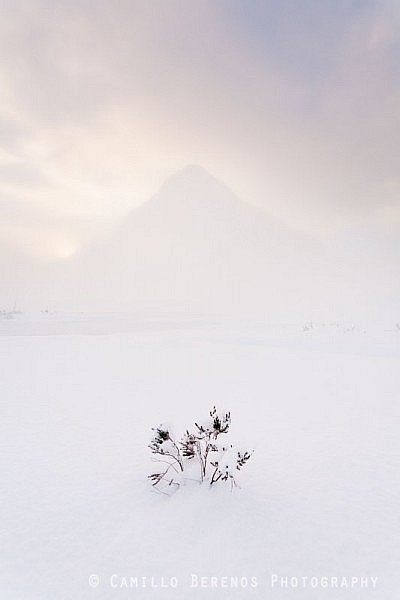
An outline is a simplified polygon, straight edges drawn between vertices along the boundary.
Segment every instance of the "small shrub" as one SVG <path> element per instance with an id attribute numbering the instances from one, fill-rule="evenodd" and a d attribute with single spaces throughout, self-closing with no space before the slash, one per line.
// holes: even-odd
<path id="1" fill-rule="evenodd" d="M 193 431 L 187 430 L 178 442 L 173 439 L 167 427 L 161 425 L 153 429 L 154 435 L 149 445 L 154 461 L 160 464 L 160 469 L 148 476 L 155 488 L 163 493 L 167 493 L 172 489 L 176 489 L 185 482 L 185 467 L 190 461 L 198 463 L 199 483 L 207 482 L 211 487 L 219 482 L 229 482 L 232 488 L 238 486 L 236 479 L 237 474 L 251 457 L 252 453 L 247 451 L 243 452 L 235 450 L 232 444 L 230 444 L 228 435 L 231 423 L 231 416 L 230 412 L 220 416 L 214 406 L 206 422 L 202 425 L 195 422 Z"/>

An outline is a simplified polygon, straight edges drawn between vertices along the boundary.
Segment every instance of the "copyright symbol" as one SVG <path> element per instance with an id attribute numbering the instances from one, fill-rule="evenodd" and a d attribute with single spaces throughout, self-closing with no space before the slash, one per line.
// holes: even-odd
<path id="1" fill-rule="evenodd" d="M 89 577 L 88 582 L 90 587 L 94 588 L 98 587 L 98 586 L 100 582 L 99 576 L 95 574 L 94 574 Z"/>

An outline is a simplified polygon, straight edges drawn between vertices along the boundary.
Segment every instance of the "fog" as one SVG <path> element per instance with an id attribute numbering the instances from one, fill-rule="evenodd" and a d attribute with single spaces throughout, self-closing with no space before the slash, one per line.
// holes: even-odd
<path id="1" fill-rule="evenodd" d="M 399 272 L 397 260 L 398 242 L 396 237 L 366 236 L 364 231 L 327 238 L 322 241 L 315 236 L 293 229 L 272 215 L 241 200 L 222 182 L 198 166 L 189 166 L 172 175 L 156 194 L 140 207 L 133 210 L 102 238 L 57 260 L 43 260 L 3 247 L 2 258 L 3 306 L 27 311 L 48 310 L 133 313 L 143 311 L 222 315 L 256 316 L 271 320 L 349 319 L 355 321 L 385 319 L 395 323 L 398 316 L 399 289 L 397 284 Z"/>
<path id="2" fill-rule="evenodd" d="M 228 311 L 235 307 L 242 311 L 302 308 L 303 312 L 396 314 L 399 247 L 399 91 L 400 13 L 397 3 L 387 0 L 378 3 L 304 2 L 184 2 L 180 1 L 88 2 L 4 2 L 0 4 L 5 17 L 0 24 L 0 307 L 126 310 L 154 306 Z M 207 184 L 199 176 L 166 192 L 165 182 L 189 164 L 200 165 L 210 176 Z"/>

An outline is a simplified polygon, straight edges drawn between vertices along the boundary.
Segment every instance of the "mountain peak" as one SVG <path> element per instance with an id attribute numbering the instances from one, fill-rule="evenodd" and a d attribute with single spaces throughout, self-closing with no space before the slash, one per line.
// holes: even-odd
<path id="1" fill-rule="evenodd" d="M 158 193 L 153 196 L 149 201 L 150 205 L 159 204 L 166 206 L 179 206 L 188 208 L 189 206 L 210 205 L 233 204 L 242 203 L 228 186 L 210 173 L 202 167 L 197 165 L 188 165 L 174 173 L 167 179 L 161 187 Z"/>
<path id="2" fill-rule="evenodd" d="M 224 183 L 211 174 L 203 167 L 196 165 L 188 165 L 173 173 L 164 183 L 162 188 L 177 188 L 181 189 L 187 187 L 193 190 L 197 188 L 215 187 L 228 189 Z"/>
<path id="3" fill-rule="evenodd" d="M 171 178 L 191 176 L 213 178 L 213 176 L 203 167 L 199 165 L 195 164 L 188 164 L 183 167 L 179 169 L 173 174 L 169 177 Z"/>

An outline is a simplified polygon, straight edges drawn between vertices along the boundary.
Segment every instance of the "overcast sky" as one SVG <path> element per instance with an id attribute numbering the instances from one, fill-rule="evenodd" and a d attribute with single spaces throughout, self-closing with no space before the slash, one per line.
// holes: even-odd
<path id="1" fill-rule="evenodd" d="M 85 0 L 0 0 L 0 241 L 30 239 L 31 247 L 58 256 L 68 255 L 106 218 L 118 218 L 148 199 L 171 173 L 187 164 L 200 164 L 228 184 L 241 198 L 265 208 L 289 224 L 322 236 L 353 227 L 400 231 L 400 5 L 397 0 Z"/>

